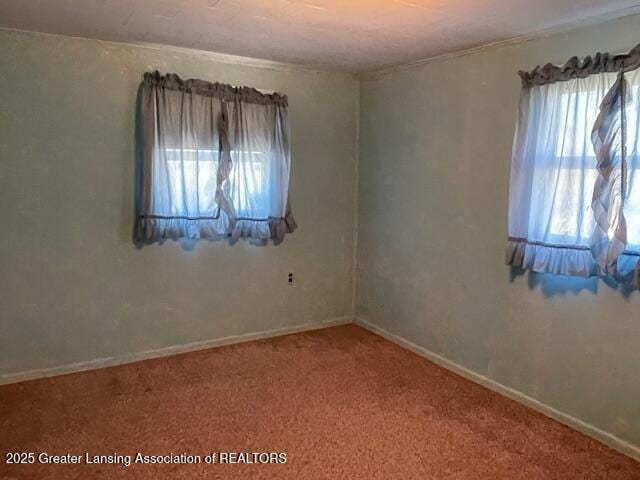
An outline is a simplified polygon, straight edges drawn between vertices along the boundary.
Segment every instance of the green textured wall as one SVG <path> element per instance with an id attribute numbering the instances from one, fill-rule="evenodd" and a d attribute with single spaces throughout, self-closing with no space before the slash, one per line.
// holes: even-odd
<path id="1" fill-rule="evenodd" d="M 471 370 L 636 445 L 640 445 L 640 315 L 640 294 L 625 296 L 600 281 L 533 275 L 513 277 L 503 264 L 510 152 L 519 91 L 518 70 L 603 50 L 624 52 L 638 43 L 639 16 L 515 45 L 495 48 L 357 82 L 351 76 L 227 63 L 208 55 L 61 37 L 0 31 L 0 205 L 3 223 L 0 238 L 0 375 L 50 367 L 229 336 L 307 324 L 352 315 L 358 101 L 361 109 L 356 315 Z M 247 243 L 201 242 L 191 245 L 173 242 L 136 249 L 132 242 L 135 93 L 143 71 L 154 70 L 283 92 L 289 95 L 293 134 L 292 202 L 300 228 L 280 246 L 255 247 Z M 285 284 L 288 271 L 296 273 L 295 287 Z"/>
<path id="2" fill-rule="evenodd" d="M 640 293 L 626 297 L 601 281 L 535 275 L 512 277 L 504 262 L 510 158 L 520 87 L 516 72 L 545 62 L 562 63 L 574 55 L 583 56 L 599 51 L 626 52 L 639 42 L 640 16 L 636 16 L 514 45 L 489 48 L 470 55 L 434 61 L 418 67 L 364 80 L 361 84 L 358 258 L 356 315 L 460 365 L 640 447 Z"/>
<path id="3" fill-rule="evenodd" d="M 0 238 L 0 375 L 56 366 L 229 336 L 320 322 L 353 314 L 353 241 L 355 224 L 357 80 L 347 75 L 321 73 L 285 67 L 264 68 L 217 61 L 214 56 L 185 51 L 132 46 L 57 36 L 0 31 L 0 204 L 2 223 Z M 131 241 L 134 201 L 134 126 L 136 91 L 144 71 L 176 72 L 184 78 L 198 78 L 283 92 L 289 96 L 292 127 L 292 159 L 291 198 L 299 229 L 278 246 L 258 247 L 242 241 L 232 246 L 225 242 L 202 241 L 192 246 L 171 242 L 137 249 Z M 287 286 L 287 273 L 295 272 L 295 286 Z"/>

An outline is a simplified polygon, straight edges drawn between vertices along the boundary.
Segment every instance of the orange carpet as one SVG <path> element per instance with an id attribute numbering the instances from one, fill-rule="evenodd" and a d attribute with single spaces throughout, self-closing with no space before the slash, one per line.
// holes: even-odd
<path id="1" fill-rule="evenodd" d="M 0 387 L 0 479 L 263 479 L 528 479 L 640 479 L 640 464 L 581 434 L 460 377 L 358 327 L 349 325 L 123 366 Z M 84 456 L 85 452 L 92 455 L 134 455 L 160 456 L 184 453 L 202 458 L 211 453 L 286 453 L 286 463 L 214 463 L 184 464 L 115 463 L 44 464 L 38 461 L 39 454 Z M 7 452 L 35 452 L 35 464 L 5 464 Z M 236 459 L 257 459 L 250 455 Z"/>

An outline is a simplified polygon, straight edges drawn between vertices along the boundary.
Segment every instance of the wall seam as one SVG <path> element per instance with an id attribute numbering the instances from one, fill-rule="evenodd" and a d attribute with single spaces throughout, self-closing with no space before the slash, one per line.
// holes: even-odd
<path id="1" fill-rule="evenodd" d="M 360 87 L 361 83 L 361 79 L 356 79 L 356 97 L 355 108 L 356 118 L 355 153 L 355 185 L 354 214 L 353 248 L 352 269 L 352 312 L 355 317 L 356 313 L 357 286 L 358 280 L 357 270 L 358 260 L 359 236 L 359 190 L 360 168 L 360 109 L 361 103 L 360 99 L 361 89 Z"/>

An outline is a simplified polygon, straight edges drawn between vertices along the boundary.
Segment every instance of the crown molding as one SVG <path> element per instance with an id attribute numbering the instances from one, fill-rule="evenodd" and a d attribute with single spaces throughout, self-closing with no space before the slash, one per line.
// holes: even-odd
<path id="1" fill-rule="evenodd" d="M 460 50 L 441 54 L 410 62 L 356 74 L 358 80 L 375 80 L 396 72 L 420 68 L 425 65 L 480 53 L 485 51 L 518 45 L 591 26 L 615 21 L 627 17 L 640 14 L 640 4 L 575 22 L 571 22 L 529 34 L 489 43 Z"/>
<path id="2" fill-rule="evenodd" d="M 289 63 L 250 57 L 234 55 L 211 51 L 148 42 L 122 41 L 107 40 L 62 34 L 34 31 L 0 26 L 0 32 L 7 32 L 36 37 L 40 36 L 62 38 L 93 42 L 107 48 L 124 47 L 133 47 L 168 54 L 177 54 L 188 56 L 204 58 L 219 63 L 284 72 L 301 72 L 316 75 L 332 75 L 355 78 L 357 73 L 317 68 L 301 64 Z"/>

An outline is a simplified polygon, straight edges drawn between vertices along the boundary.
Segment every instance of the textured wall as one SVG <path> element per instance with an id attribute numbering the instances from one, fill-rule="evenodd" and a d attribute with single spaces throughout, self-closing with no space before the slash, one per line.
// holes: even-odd
<path id="1" fill-rule="evenodd" d="M 352 288 L 357 84 L 350 76 L 222 63 L 209 56 L 67 38 L 0 31 L 0 206 L 3 224 L 0 239 L 0 375 L 246 333 L 310 323 L 352 314 Z M 361 82 L 358 288 L 357 314 L 436 353 L 640 446 L 640 338 L 639 295 L 624 296 L 602 282 L 536 275 L 513 277 L 503 264 L 510 151 L 519 90 L 516 70 L 599 50 L 624 51 L 636 44 L 640 17 L 630 18 L 526 43 L 447 60 Z M 133 205 L 134 104 L 137 85 L 144 70 L 154 69 L 288 93 L 293 132 L 292 202 L 300 228 L 279 246 L 256 247 L 244 242 L 200 242 L 192 246 L 173 242 L 136 249 L 131 240 Z M 296 272 L 296 286 L 285 285 L 288 271 Z"/>
<path id="2" fill-rule="evenodd" d="M 471 55 L 441 60 L 361 82 L 358 261 L 356 315 L 465 367 L 640 446 L 640 296 L 637 292 L 627 297 L 601 281 L 537 275 L 512 276 L 504 261 L 510 156 L 520 85 L 516 72 L 546 62 L 562 63 L 574 55 L 582 56 L 600 51 L 626 52 L 639 42 L 640 16 L 636 16 L 516 45 L 490 48 Z"/>
<path id="3" fill-rule="evenodd" d="M 62 37 L 0 31 L 0 204 L 2 224 L 0 239 L 0 375 L 246 333 L 319 322 L 337 317 L 353 315 L 353 240 L 355 223 L 357 83 L 351 76 L 281 68 L 263 68 L 219 62 L 203 54 L 113 44 Z M 283 92 L 289 96 L 293 155 L 291 198 L 299 229 L 278 246 L 257 247 L 242 240 L 236 244 L 202 241 L 192 246 L 171 242 L 137 249 L 132 242 L 134 183 L 134 126 L 136 89 L 144 71 L 153 70 Z M 288 271 L 295 272 L 295 286 L 286 285 Z"/>

